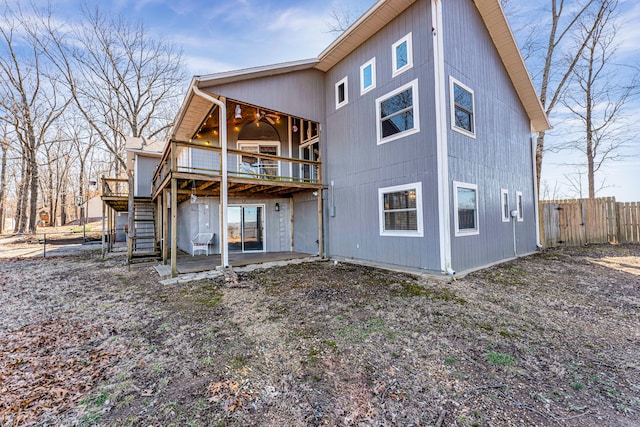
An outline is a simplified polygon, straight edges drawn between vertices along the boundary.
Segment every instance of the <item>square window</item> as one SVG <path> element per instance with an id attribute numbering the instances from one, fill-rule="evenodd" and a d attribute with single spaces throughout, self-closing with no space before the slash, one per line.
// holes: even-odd
<path id="1" fill-rule="evenodd" d="M 340 108 L 348 103 L 348 78 L 346 75 L 343 79 L 336 83 L 335 87 L 336 109 Z"/>
<path id="2" fill-rule="evenodd" d="M 501 189 L 501 199 L 502 221 L 505 222 L 510 222 L 510 218 L 509 197 L 509 193 L 507 189 Z"/>
<path id="3" fill-rule="evenodd" d="M 411 68 L 413 64 L 412 45 L 412 33 L 409 33 L 392 45 L 392 76 L 394 77 Z"/>
<path id="4" fill-rule="evenodd" d="M 454 181 L 453 190 L 455 212 L 454 216 L 455 230 L 455 236 L 460 236 L 475 235 L 479 234 L 478 215 L 478 202 L 477 185 L 458 182 Z"/>
<path id="5" fill-rule="evenodd" d="M 375 57 L 370 60 L 364 64 L 360 68 L 361 94 L 362 95 L 376 87 L 376 82 Z"/>
<path id="6" fill-rule="evenodd" d="M 516 193 L 516 199 L 517 219 L 519 221 L 523 221 L 523 196 L 522 192 L 518 191 Z"/>
<path id="7" fill-rule="evenodd" d="M 379 200 L 380 236 L 386 236 L 417 237 L 423 237 L 422 202 L 422 187 L 421 182 L 384 188 L 378 190 Z"/>
<path id="8" fill-rule="evenodd" d="M 450 76 L 450 92 L 451 114 L 451 125 L 452 129 L 471 137 L 475 138 L 474 96 L 473 91 Z"/>
<path id="9" fill-rule="evenodd" d="M 379 145 L 390 141 L 419 131 L 418 92 L 417 79 L 381 97 L 376 99 L 377 129 L 377 140 Z"/>

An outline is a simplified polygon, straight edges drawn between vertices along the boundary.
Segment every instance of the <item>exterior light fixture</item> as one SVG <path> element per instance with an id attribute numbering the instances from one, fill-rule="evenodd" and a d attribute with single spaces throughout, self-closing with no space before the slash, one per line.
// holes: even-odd
<path id="1" fill-rule="evenodd" d="M 242 112 L 240 104 L 237 104 L 235 108 L 235 118 L 238 119 L 242 119 Z"/>
<path id="2" fill-rule="evenodd" d="M 279 203 L 275 203 L 275 211 L 278 212 L 280 211 L 280 207 Z"/>

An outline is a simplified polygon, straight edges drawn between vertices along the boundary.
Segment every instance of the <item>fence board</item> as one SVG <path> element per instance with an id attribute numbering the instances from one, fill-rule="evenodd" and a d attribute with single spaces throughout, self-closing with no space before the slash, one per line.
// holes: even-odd
<path id="1" fill-rule="evenodd" d="M 541 201 L 541 210 L 543 214 L 543 220 L 544 246 L 551 247 L 560 245 L 571 246 L 578 246 L 591 243 L 623 243 L 640 243 L 640 203 L 616 203 L 615 198 L 608 198 Z"/>

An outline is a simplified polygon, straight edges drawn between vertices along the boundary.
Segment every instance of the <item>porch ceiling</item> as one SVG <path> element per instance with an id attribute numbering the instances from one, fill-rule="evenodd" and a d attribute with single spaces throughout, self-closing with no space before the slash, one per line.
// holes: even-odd
<path id="1" fill-rule="evenodd" d="M 178 140 L 183 140 L 188 141 L 195 135 L 206 116 L 214 105 L 211 102 L 201 97 L 192 95 L 191 93 L 190 98 L 186 104 L 186 108 L 184 112 L 177 122 L 178 125 L 174 132 L 174 138 Z"/>

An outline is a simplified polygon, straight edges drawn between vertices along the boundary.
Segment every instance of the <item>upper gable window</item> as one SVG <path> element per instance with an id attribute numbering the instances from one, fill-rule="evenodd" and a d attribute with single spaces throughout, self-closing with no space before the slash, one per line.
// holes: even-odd
<path id="1" fill-rule="evenodd" d="M 474 94 L 472 90 L 450 76 L 451 122 L 452 129 L 471 137 L 475 138 L 475 125 L 474 102 Z"/>
<path id="2" fill-rule="evenodd" d="M 336 109 L 340 108 L 348 103 L 348 78 L 346 75 L 343 79 L 336 83 L 335 88 Z"/>
<path id="3" fill-rule="evenodd" d="M 415 133 L 419 131 L 418 90 L 417 79 L 383 96 L 376 99 L 377 129 L 377 141 L 378 145 Z"/>
<path id="4" fill-rule="evenodd" d="M 375 57 L 370 60 L 361 66 L 360 69 L 361 95 L 375 88 L 376 84 L 376 76 L 375 61 Z"/>
<path id="5" fill-rule="evenodd" d="M 392 76 L 394 77 L 409 69 L 413 66 L 412 41 L 412 33 L 409 33 L 392 45 L 392 67 L 393 65 Z"/>

